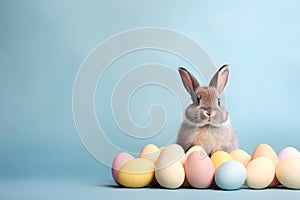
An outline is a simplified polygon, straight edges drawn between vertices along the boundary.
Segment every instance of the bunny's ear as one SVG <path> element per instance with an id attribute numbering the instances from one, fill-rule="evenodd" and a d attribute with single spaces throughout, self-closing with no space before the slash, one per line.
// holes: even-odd
<path id="1" fill-rule="evenodd" d="M 195 89 L 200 86 L 196 78 L 191 74 L 184 68 L 183 67 L 179 67 L 178 70 L 180 74 L 183 84 L 188 92 L 190 93 L 192 97 L 195 95 Z"/>
<path id="2" fill-rule="evenodd" d="M 219 93 L 220 94 L 223 90 L 225 87 L 227 83 L 230 68 L 229 65 L 223 65 L 217 72 L 211 80 L 209 86 L 214 87 L 216 88 Z"/>

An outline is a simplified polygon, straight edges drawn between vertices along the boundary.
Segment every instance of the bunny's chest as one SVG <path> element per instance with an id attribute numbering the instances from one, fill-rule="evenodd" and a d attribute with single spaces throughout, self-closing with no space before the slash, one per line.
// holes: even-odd
<path id="1" fill-rule="evenodd" d="M 224 146 L 226 142 L 227 143 L 223 133 L 224 130 L 219 128 L 215 128 L 210 126 L 206 126 L 198 129 L 193 139 L 192 146 L 196 145 L 200 145 L 201 146 L 205 149 L 207 153 L 214 151 L 214 149 L 222 149 L 222 146 Z"/>
<path id="2" fill-rule="evenodd" d="M 209 141 L 213 140 L 213 141 L 217 140 L 221 140 L 222 138 L 222 130 L 217 128 L 215 128 L 208 126 L 204 126 L 206 127 L 202 127 L 197 130 L 194 136 L 194 141 Z"/>

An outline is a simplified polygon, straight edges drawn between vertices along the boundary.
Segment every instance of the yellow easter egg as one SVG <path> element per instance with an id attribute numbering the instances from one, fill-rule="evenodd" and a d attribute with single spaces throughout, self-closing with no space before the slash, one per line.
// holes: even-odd
<path id="1" fill-rule="evenodd" d="M 247 164 L 247 174 L 246 183 L 250 188 L 257 189 L 262 189 L 268 187 L 272 182 L 275 176 L 275 168 L 273 163 L 272 160 L 267 157 L 259 157 L 249 162 L 248 166 Z"/>
<path id="2" fill-rule="evenodd" d="M 287 158 L 279 163 L 276 168 L 276 176 L 280 183 L 286 187 L 288 188 L 295 189 L 300 189 L 300 158 Z"/>
<path id="3" fill-rule="evenodd" d="M 118 180 L 120 184 L 126 187 L 137 188 L 144 187 L 150 184 L 153 179 L 155 166 L 153 162 L 147 159 L 143 158 L 136 158 L 125 163 L 120 169 L 118 173 Z"/>
<path id="4" fill-rule="evenodd" d="M 228 153 L 224 151 L 216 151 L 216 152 L 212 154 L 211 159 L 213 163 L 216 170 L 217 170 L 219 166 L 228 161 L 233 160 L 232 156 Z"/>
<path id="5" fill-rule="evenodd" d="M 230 154 L 234 160 L 235 160 L 241 163 L 242 163 L 246 168 L 251 159 L 251 156 L 245 151 L 241 149 L 237 149 L 233 151 Z"/>
<path id="6" fill-rule="evenodd" d="M 156 145 L 152 144 L 149 144 L 145 146 L 141 151 L 139 156 L 140 158 L 144 158 L 148 159 L 154 163 L 155 165 L 160 154 L 160 150 Z"/>

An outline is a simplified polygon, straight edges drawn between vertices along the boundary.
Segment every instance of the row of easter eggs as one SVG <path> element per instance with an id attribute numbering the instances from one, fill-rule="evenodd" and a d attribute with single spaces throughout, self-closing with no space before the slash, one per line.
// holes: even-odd
<path id="1" fill-rule="evenodd" d="M 176 144 L 172 144 L 166 147 L 159 148 L 152 144 L 144 146 L 138 158 L 135 158 L 131 155 L 125 152 L 118 153 L 115 158 L 112 165 L 112 174 L 113 178 L 118 185 L 135 188 L 158 184 L 163 187 L 173 189 L 181 187 L 208 188 L 214 183 L 221 189 L 230 190 L 240 189 L 245 183 L 249 188 L 260 189 L 277 186 L 279 182 L 287 188 L 300 189 L 300 154 L 298 150 L 292 147 L 285 148 L 277 155 L 273 149 L 267 144 L 262 144 L 258 145 L 251 156 L 246 152 L 240 149 L 235 150 L 229 154 L 223 151 L 217 151 L 210 158 L 201 146 L 195 146 L 191 148 L 185 153 L 181 146 Z"/>

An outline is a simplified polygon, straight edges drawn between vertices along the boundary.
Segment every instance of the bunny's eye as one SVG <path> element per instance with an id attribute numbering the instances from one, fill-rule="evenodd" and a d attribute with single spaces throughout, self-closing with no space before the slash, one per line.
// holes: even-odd
<path id="1" fill-rule="evenodd" d="M 220 98 L 218 98 L 218 106 L 220 106 Z"/>
<path id="2" fill-rule="evenodd" d="M 201 96 L 199 95 L 197 95 L 197 100 L 198 106 L 200 104 Z"/>

